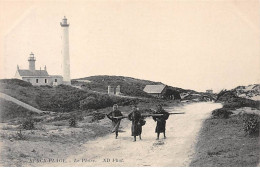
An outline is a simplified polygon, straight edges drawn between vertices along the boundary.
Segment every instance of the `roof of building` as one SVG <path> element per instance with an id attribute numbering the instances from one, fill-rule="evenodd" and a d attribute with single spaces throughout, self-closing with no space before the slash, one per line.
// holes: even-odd
<path id="1" fill-rule="evenodd" d="M 50 77 L 63 77 L 60 75 L 50 75 Z"/>
<path id="2" fill-rule="evenodd" d="M 151 94 L 157 93 L 161 93 L 164 89 L 166 86 L 167 85 L 161 85 L 163 84 L 159 85 L 146 85 L 143 91 L 147 93 L 153 93 Z"/>
<path id="3" fill-rule="evenodd" d="M 20 70 L 19 68 L 18 72 L 21 77 L 30 76 L 30 77 L 34 77 L 35 76 L 36 77 L 49 76 L 48 72 L 45 70 L 36 70 L 32 71 L 28 70 Z"/>

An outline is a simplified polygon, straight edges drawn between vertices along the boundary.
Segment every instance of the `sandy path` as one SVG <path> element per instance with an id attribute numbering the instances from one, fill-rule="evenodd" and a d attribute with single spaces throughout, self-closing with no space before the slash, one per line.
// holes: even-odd
<path id="1" fill-rule="evenodd" d="M 167 139 L 155 140 L 156 136 L 154 132 L 156 123 L 151 118 L 147 119 L 146 125 L 143 128 L 143 132 L 142 136 L 143 140 L 135 142 L 131 141 L 134 139 L 130 135 L 130 126 L 124 129 L 125 132 L 119 133 L 119 139 L 114 139 L 114 133 L 105 137 L 99 138 L 93 141 L 90 141 L 84 145 L 85 149 L 81 155 L 71 155 L 66 161 L 66 163 L 55 163 L 47 166 L 188 166 L 191 160 L 192 155 L 194 152 L 194 147 L 196 140 L 196 136 L 197 136 L 203 121 L 210 115 L 210 112 L 217 108 L 221 108 L 221 104 L 211 103 L 196 103 L 194 104 L 187 105 L 180 109 L 185 112 L 185 114 L 171 115 L 167 121 L 166 130 Z M 167 111 L 172 111 L 174 108 L 168 108 Z"/>

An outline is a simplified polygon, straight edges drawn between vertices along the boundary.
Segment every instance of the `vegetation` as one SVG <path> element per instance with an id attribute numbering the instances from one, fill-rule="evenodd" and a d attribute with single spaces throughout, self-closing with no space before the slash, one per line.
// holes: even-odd
<path id="1" fill-rule="evenodd" d="M 73 118 L 72 116 L 69 120 L 69 126 L 72 127 L 76 127 L 77 123 L 75 115 Z"/>
<path id="2" fill-rule="evenodd" d="M 233 90 L 227 91 L 229 90 L 222 90 L 217 96 L 217 102 L 223 102 L 224 104 L 224 108 L 234 109 L 242 107 L 250 107 L 254 108 L 259 109 L 260 105 L 260 101 L 255 101 L 250 99 L 242 98 L 237 96 L 235 91 Z"/>
<path id="3" fill-rule="evenodd" d="M 101 120 L 105 118 L 105 114 L 104 114 L 100 112 L 96 111 L 93 113 L 93 117 L 92 121 L 96 121 Z"/>
<path id="4" fill-rule="evenodd" d="M 77 79 L 72 80 L 72 84 L 83 87 L 83 88 L 94 91 L 103 92 L 107 92 L 108 85 L 115 87 L 119 85 L 120 85 L 121 89 L 121 93 L 125 95 L 131 96 L 148 97 L 148 98 L 153 97 L 143 91 L 144 87 L 147 85 L 153 85 L 162 84 L 164 83 L 145 80 L 137 79 L 129 77 L 117 76 L 107 76 L 105 75 L 101 76 L 94 76 Z M 191 90 L 187 90 L 175 87 L 168 86 L 170 87 L 168 88 L 175 92 L 168 91 L 169 96 L 170 95 L 174 95 L 177 99 L 178 97 L 177 93 L 176 92 L 180 93 L 185 92 L 189 92 L 193 93 L 196 91 Z M 79 82 L 81 81 L 88 81 L 86 82 Z"/>
<path id="5" fill-rule="evenodd" d="M 16 131 L 16 135 L 13 135 L 12 138 L 16 140 L 26 140 L 27 138 L 22 132 L 20 129 L 17 133 Z"/>
<path id="6" fill-rule="evenodd" d="M 15 86 L 28 87 L 32 87 L 32 84 L 28 82 L 17 79 L 0 79 L 1 86 L 2 85 L 4 85 L 3 89 L 5 87 L 7 88 L 11 86 Z"/>
<path id="7" fill-rule="evenodd" d="M 254 136 L 250 137 L 245 136 L 245 133 L 243 129 L 243 119 L 239 116 L 233 116 L 228 119 L 218 119 L 210 118 L 205 121 L 201 130 L 196 147 L 196 152 L 190 166 L 202 167 L 243 167 L 247 166 L 251 167 L 253 166 L 257 166 L 259 162 L 260 154 L 259 138 Z"/>
<path id="8" fill-rule="evenodd" d="M 7 122 L 9 120 L 16 118 L 22 118 L 27 117 L 31 115 L 33 115 L 37 114 L 24 108 L 12 102 L 10 102 L 0 98 L 0 122 Z"/>
<path id="9" fill-rule="evenodd" d="M 232 113 L 229 109 L 223 108 L 219 108 L 221 109 L 217 109 L 212 112 L 213 118 L 225 118 L 225 119 L 229 118 Z"/>
<path id="10" fill-rule="evenodd" d="M 244 114 L 243 117 L 243 128 L 247 135 L 252 135 L 259 136 L 260 122 L 260 116 L 255 114 Z"/>
<path id="11" fill-rule="evenodd" d="M 92 77 L 88 77 L 79 79 L 76 80 L 87 80 L 91 82 L 85 83 L 80 83 L 75 81 L 71 82 L 74 84 L 78 84 L 87 89 L 90 90 L 102 92 L 107 92 L 108 85 L 112 86 L 113 87 L 117 87 L 119 84 L 121 88 L 121 93 L 124 93 L 122 94 L 132 96 L 147 97 L 152 97 L 143 91 L 143 90 L 146 85 L 151 84 L 163 84 L 160 82 L 154 82 L 145 80 L 141 80 L 128 77 L 118 76 L 90 76 Z"/>
<path id="12" fill-rule="evenodd" d="M 30 117 L 28 118 L 27 118 L 23 121 L 22 125 L 21 125 L 23 129 L 27 130 L 31 130 L 35 128 L 34 124 L 34 120 Z"/>
<path id="13" fill-rule="evenodd" d="M 165 98 L 168 99 L 172 99 L 172 95 L 173 96 L 175 100 L 180 100 L 181 98 L 180 93 L 172 87 L 168 87 L 166 90 L 165 94 Z"/>
<path id="14" fill-rule="evenodd" d="M 234 90 L 226 91 L 228 90 L 222 90 L 217 96 L 217 101 L 223 103 L 223 108 L 212 111 L 212 116 L 204 122 L 203 127 L 198 138 L 199 140 L 196 146 L 196 152 L 195 156 L 190 165 L 193 166 L 225 166 L 223 167 L 232 166 L 238 167 L 243 166 L 257 166 L 259 163 L 260 156 L 259 133 L 260 115 L 246 113 L 242 114 L 233 115 L 233 110 L 244 107 L 249 107 L 259 109 L 259 101 L 252 100 L 238 97 Z"/>
<path id="15" fill-rule="evenodd" d="M 33 116 L 34 125 L 34 129 L 30 130 L 23 130 L 20 125 L 23 121 L 20 119 L 16 119 L 8 122 L 8 125 L 3 127 L 0 133 L 0 137 L 4 144 L 3 150 L 1 153 L 1 163 L 5 166 L 43 166 L 41 164 L 30 162 L 30 159 L 45 159 L 49 157 L 55 159 L 68 158 L 72 153 L 75 155 L 82 153 L 82 149 L 81 145 L 90 140 L 110 134 L 111 134 L 111 121 L 108 119 L 104 119 L 105 115 L 106 114 L 112 111 L 112 107 L 106 108 L 95 110 L 78 110 L 67 113 L 60 113 L 38 114 Z M 151 108 L 155 109 L 155 103 L 146 103 L 146 101 L 138 103 L 141 113 L 150 111 Z M 120 106 L 120 111 L 122 111 L 124 115 L 131 112 L 132 108 L 128 106 Z M 129 125 L 130 121 L 123 119 L 120 126 L 124 128 Z M 27 155 L 25 157 L 20 155 Z M 157 102 L 154 99 L 153 102 Z M 70 128 L 75 127 L 77 128 Z"/>
<path id="16" fill-rule="evenodd" d="M 90 109 L 98 109 L 107 107 L 111 107 L 114 103 L 118 103 L 120 105 L 125 105 L 138 102 L 140 100 L 134 99 L 115 97 L 111 97 L 106 94 L 102 94 L 93 92 L 88 90 L 83 90 L 73 87 L 64 85 L 60 85 L 56 87 L 46 86 L 32 86 L 28 83 L 21 80 L 14 79 L 10 80 L 5 79 L 0 81 L 0 85 L 1 87 L 0 91 L 13 97 L 35 107 L 42 110 L 49 111 L 64 112 L 68 112 L 81 109 L 83 110 Z"/>
<path id="17" fill-rule="evenodd" d="M 141 80 L 128 77 L 116 76 L 93 76 L 89 77 L 80 79 L 90 81 L 89 83 L 80 82 L 76 81 L 72 81 L 72 84 L 83 87 L 82 89 L 64 85 L 60 85 L 55 87 L 49 86 L 33 86 L 29 83 L 21 80 L 15 79 L 4 79 L 0 80 L 0 91 L 41 110 L 47 111 L 64 112 L 68 112 L 78 110 L 99 109 L 111 106 L 116 103 L 120 105 L 126 105 L 137 104 L 138 102 L 148 100 L 148 98 L 153 98 L 153 97 L 144 92 L 143 89 L 147 84 L 162 84 L 159 82 L 154 82 L 146 80 Z M 121 91 L 124 95 L 145 97 L 146 99 L 142 98 L 142 99 L 112 96 L 102 93 L 107 91 L 107 86 L 109 85 L 114 86 L 121 85 Z M 170 87 L 166 94 L 166 95 L 170 96 L 174 96 L 175 98 L 180 99 L 179 92 L 194 92 L 190 90 L 185 90 L 180 88 Z"/>

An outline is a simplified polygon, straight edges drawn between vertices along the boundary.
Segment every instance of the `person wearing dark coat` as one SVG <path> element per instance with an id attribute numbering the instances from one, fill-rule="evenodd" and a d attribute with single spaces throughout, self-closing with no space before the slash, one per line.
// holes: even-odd
<path id="1" fill-rule="evenodd" d="M 164 114 L 161 116 L 153 116 L 154 121 L 157 121 L 157 124 L 155 129 L 155 133 L 157 133 L 157 140 L 159 139 L 160 133 L 163 133 L 164 135 L 164 139 L 166 139 L 165 131 L 166 123 L 167 118 L 168 120 L 169 114 L 169 113 L 164 110 L 160 104 L 159 106 L 158 104 L 157 109 L 155 114 Z"/>
<path id="2" fill-rule="evenodd" d="M 115 118 L 116 117 L 123 116 L 120 110 L 118 110 L 118 105 L 114 104 L 116 105 L 113 105 L 113 111 L 106 115 L 112 122 L 112 133 L 115 132 L 116 138 L 115 136 L 116 140 L 118 136 L 118 130 L 120 125 L 121 119 Z"/>
<path id="3" fill-rule="evenodd" d="M 136 136 L 140 136 L 139 137 L 141 141 L 142 126 L 140 122 L 141 119 L 142 121 L 142 117 L 140 111 L 137 110 L 137 106 L 133 106 L 133 110 L 128 116 L 128 118 L 131 122 L 132 120 L 131 132 L 133 133 L 130 135 L 134 136 L 134 143 L 136 140 Z"/>

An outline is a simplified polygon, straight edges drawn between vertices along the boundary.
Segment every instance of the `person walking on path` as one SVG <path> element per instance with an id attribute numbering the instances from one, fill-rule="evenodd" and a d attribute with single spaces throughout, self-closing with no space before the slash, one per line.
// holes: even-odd
<path id="1" fill-rule="evenodd" d="M 140 121 L 142 121 L 142 117 L 140 112 L 141 111 L 137 110 L 137 106 L 136 105 L 131 109 L 133 109 L 131 113 L 128 115 L 128 119 L 131 121 L 132 121 L 131 131 L 131 135 L 134 136 L 134 143 L 136 140 L 136 136 L 140 136 L 139 137 L 141 141 L 142 125 Z"/>
<path id="2" fill-rule="evenodd" d="M 160 133 L 163 133 L 164 135 L 164 139 L 166 139 L 165 131 L 166 127 L 166 120 L 168 119 L 169 115 L 169 113 L 164 110 L 161 105 L 158 105 L 155 114 L 162 114 L 162 116 L 153 116 L 153 120 L 157 122 L 156 128 L 155 129 L 155 133 L 157 133 L 157 138 L 155 139 L 159 140 Z"/>
<path id="3" fill-rule="evenodd" d="M 112 122 L 112 133 L 116 132 L 115 133 L 116 137 L 115 135 L 116 140 L 118 136 L 118 130 L 120 125 L 121 119 L 115 117 L 118 117 L 123 116 L 120 110 L 118 110 L 118 106 L 119 105 L 115 104 L 113 106 L 113 111 L 106 115 Z"/>

